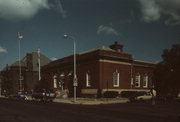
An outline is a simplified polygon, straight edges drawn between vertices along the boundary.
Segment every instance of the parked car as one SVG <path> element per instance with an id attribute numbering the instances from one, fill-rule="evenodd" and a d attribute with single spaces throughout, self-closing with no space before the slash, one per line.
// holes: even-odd
<path id="1" fill-rule="evenodd" d="M 45 101 L 52 101 L 55 97 L 56 99 L 56 92 L 53 90 L 39 89 L 40 90 L 36 90 L 36 91 L 32 93 L 32 99 L 36 100 Z"/>
<path id="2" fill-rule="evenodd" d="M 153 97 L 151 92 L 143 92 L 145 93 L 141 95 L 136 97 L 136 100 L 149 100 L 153 98 L 151 97 Z"/>
<path id="3" fill-rule="evenodd" d="M 9 95 L 9 98 L 12 99 L 24 100 L 28 100 L 28 98 L 26 94 L 22 92 L 20 92 L 13 94 Z"/>
<path id="4" fill-rule="evenodd" d="M 177 96 L 177 98 L 180 98 L 180 91 Z"/>
<path id="5" fill-rule="evenodd" d="M 150 100 L 154 97 L 153 96 L 151 92 L 140 91 L 138 92 L 133 96 L 128 99 L 132 102 L 135 101 L 141 101 Z"/>

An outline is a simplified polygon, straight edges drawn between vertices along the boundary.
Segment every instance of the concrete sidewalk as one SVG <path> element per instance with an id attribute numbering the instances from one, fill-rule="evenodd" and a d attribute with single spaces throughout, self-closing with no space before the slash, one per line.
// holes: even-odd
<path id="1" fill-rule="evenodd" d="M 93 105 L 108 104 L 122 103 L 126 103 L 130 101 L 126 98 L 102 98 L 98 99 L 90 98 L 76 98 L 76 102 L 74 102 L 74 98 L 57 98 L 53 100 L 53 102 L 62 103 L 70 104 L 74 104 L 89 105 Z"/>
<path id="2" fill-rule="evenodd" d="M 99 99 L 91 98 L 76 98 L 76 102 L 74 102 L 74 98 L 56 98 L 52 101 L 58 103 L 73 104 L 88 105 L 93 105 L 108 104 L 112 104 L 121 103 L 125 103 L 129 102 L 129 99 L 125 98 L 97 98 Z M 34 100 L 29 96 L 28 99 L 30 101 Z M 7 97 L 1 96 L 0 97 L 1 98 L 9 99 Z"/>

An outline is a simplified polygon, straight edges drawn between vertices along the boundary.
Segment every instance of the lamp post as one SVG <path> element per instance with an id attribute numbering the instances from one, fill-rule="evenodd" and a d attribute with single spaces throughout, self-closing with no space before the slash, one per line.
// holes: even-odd
<path id="1" fill-rule="evenodd" d="M 23 38 L 23 36 L 19 34 L 21 33 L 18 32 L 19 46 L 19 90 L 22 91 L 23 89 L 22 82 L 23 78 L 22 80 L 22 75 L 21 62 L 20 57 L 21 59 L 21 41 Z"/>
<path id="2" fill-rule="evenodd" d="M 64 38 L 68 39 L 72 39 L 74 42 L 74 75 L 73 79 L 74 93 L 74 102 L 76 102 L 76 88 L 78 84 L 77 83 L 76 67 L 76 42 L 74 37 L 69 35 L 64 35 Z"/>

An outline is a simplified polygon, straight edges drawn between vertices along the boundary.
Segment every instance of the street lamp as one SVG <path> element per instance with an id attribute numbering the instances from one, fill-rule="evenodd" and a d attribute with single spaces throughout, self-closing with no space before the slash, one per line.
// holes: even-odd
<path id="1" fill-rule="evenodd" d="M 23 38 L 23 36 L 18 32 L 19 48 L 19 90 L 22 91 L 23 89 L 22 82 L 23 78 L 22 80 L 22 75 L 21 62 L 20 57 L 21 59 L 21 41 Z"/>
<path id="2" fill-rule="evenodd" d="M 74 92 L 74 102 L 76 102 L 76 88 L 78 84 L 77 83 L 76 67 L 76 42 L 74 37 L 69 35 L 64 35 L 64 38 L 68 39 L 72 39 L 74 42 L 74 76 L 73 80 Z"/>

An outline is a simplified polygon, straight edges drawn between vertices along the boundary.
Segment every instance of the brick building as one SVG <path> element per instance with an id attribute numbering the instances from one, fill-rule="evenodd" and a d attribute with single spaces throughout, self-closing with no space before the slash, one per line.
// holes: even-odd
<path id="1" fill-rule="evenodd" d="M 98 90 L 100 90 L 103 92 L 108 90 L 111 91 L 118 91 L 118 92 L 130 90 L 146 91 L 152 89 L 153 79 L 153 72 L 155 67 L 154 63 L 147 62 L 134 60 L 131 54 L 125 53 L 123 51 L 123 46 L 115 42 L 114 44 L 108 47 L 104 47 L 93 49 L 89 51 L 76 54 L 77 64 L 77 70 L 78 84 L 77 91 L 78 95 L 84 95 L 97 94 Z M 73 55 L 70 56 L 54 61 L 42 67 L 42 72 L 43 78 L 48 79 L 51 85 L 50 87 L 53 88 L 63 90 L 68 90 L 72 96 L 73 90 Z"/>
<path id="2" fill-rule="evenodd" d="M 30 53 L 27 53 L 25 57 L 21 59 L 21 68 L 22 84 L 22 90 L 26 91 L 30 91 L 34 89 L 36 85 L 39 80 L 38 69 L 39 66 L 38 61 L 39 56 L 40 56 L 41 64 L 40 65 L 42 66 L 47 64 L 51 62 L 51 59 L 50 59 L 41 53 L 40 54 L 40 55 L 38 53 L 38 51 L 34 51 Z M 15 93 L 20 90 L 20 77 L 19 72 L 20 70 L 19 65 L 19 61 L 17 61 L 12 64 L 13 65 L 8 66 L 8 64 L 0 73 L 1 83 L 2 91 L 6 91 L 9 93 Z"/>

